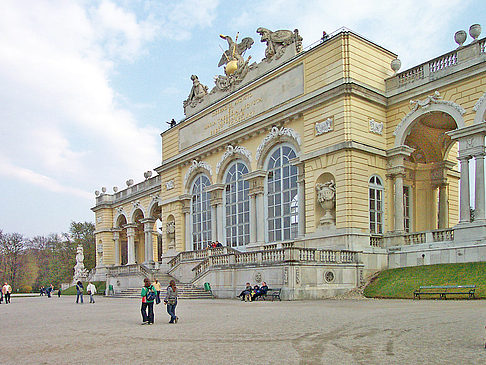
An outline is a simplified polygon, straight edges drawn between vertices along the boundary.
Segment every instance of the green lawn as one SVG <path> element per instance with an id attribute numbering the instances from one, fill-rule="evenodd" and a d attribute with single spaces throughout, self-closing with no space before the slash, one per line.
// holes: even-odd
<path id="1" fill-rule="evenodd" d="M 93 282 L 92 282 L 95 286 L 97 290 L 97 294 L 95 295 L 103 295 L 105 291 L 106 287 L 106 282 L 104 281 L 95 281 Z M 62 295 L 76 295 L 76 286 L 73 286 L 61 292 Z M 87 282 L 83 282 L 84 290 L 84 294 L 87 294 L 86 288 L 88 284 Z M 57 291 L 54 293 L 57 294 Z"/>
<path id="2" fill-rule="evenodd" d="M 476 285 L 475 297 L 480 298 L 486 298 L 486 262 L 476 262 L 474 263 L 448 264 L 431 265 L 384 270 L 365 288 L 364 293 L 365 297 L 380 298 L 413 298 L 413 292 L 421 286 L 432 285 Z M 462 299 L 466 296 L 460 296 Z"/>

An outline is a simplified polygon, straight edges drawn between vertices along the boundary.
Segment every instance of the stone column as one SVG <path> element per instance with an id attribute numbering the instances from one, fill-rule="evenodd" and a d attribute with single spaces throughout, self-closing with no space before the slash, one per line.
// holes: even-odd
<path id="1" fill-rule="evenodd" d="M 303 237 L 305 234 L 305 182 L 303 170 L 303 164 L 299 166 L 298 189 L 298 237 Z"/>
<path id="2" fill-rule="evenodd" d="M 256 210 L 257 212 L 256 203 L 256 194 L 250 194 L 250 244 L 252 244 L 256 243 L 257 239 L 257 219 Z"/>
<path id="3" fill-rule="evenodd" d="M 222 196 L 225 185 L 221 183 L 213 184 L 206 189 L 207 192 L 210 193 L 211 199 L 211 240 L 214 242 L 223 240 L 222 230 L 223 226 L 222 205 L 223 200 Z"/>
<path id="4" fill-rule="evenodd" d="M 153 239 L 154 233 L 155 233 L 153 228 L 155 223 L 155 219 L 149 218 L 147 219 L 141 220 L 144 225 L 144 236 L 145 258 L 144 263 L 154 263 L 153 252 L 154 251 L 153 246 Z"/>
<path id="5" fill-rule="evenodd" d="M 135 230 L 136 226 L 135 224 L 132 224 L 125 226 L 127 228 L 128 248 L 128 260 L 127 264 L 129 265 L 131 264 L 135 264 Z"/>
<path id="6" fill-rule="evenodd" d="M 395 232 L 404 232 L 404 208 L 403 189 L 403 185 L 404 173 L 399 173 L 394 176 L 395 177 L 394 188 L 394 207 L 395 215 L 394 228 Z"/>
<path id="7" fill-rule="evenodd" d="M 469 172 L 469 162 L 470 156 L 462 156 L 464 157 L 459 157 L 461 169 L 460 174 L 460 223 L 470 223 L 470 188 L 469 183 L 470 185 Z"/>
<path id="8" fill-rule="evenodd" d="M 253 246 L 254 247 L 264 245 L 265 220 L 264 207 L 264 184 L 266 176 L 266 172 L 262 170 L 257 170 L 245 175 L 244 177 L 250 184 L 249 192 L 250 198 L 250 240 L 249 247 Z"/>
<path id="9" fill-rule="evenodd" d="M 485 183 L 484 178 L 485 180 L 484 169 L 484 159 L 485 153 L 484 152 L 474 155 L 476 161 L 475 189 L 475 220 L 485 220 Z"/>
<path id="10" fill-rule="evenodd" d="M 192 245 L 191 228 L 191 204 L 192 196 L 188 194 L 184 194 L 179 197 L 179 202 L 180 200 L 182 212 L 184 216 L 184 233 L 185 251 L 192 251 L 193 249 Z"/>
<path id="11" fill-rule="evenodd" d="M 447 192 L 448 184 L 444 182 L 440 184 L 439 185 L 439 218 L 438 227 L 439 229 L 443 229 L 448 228 L 448 196 Z"/>
<path id="12" fill-rule="evenodd" d="M 113 231 L 114 249 L 114 265 L 116 266 L 120 266 L 120 235 L 119 230 L 115 230 L 117 231 Z"/>

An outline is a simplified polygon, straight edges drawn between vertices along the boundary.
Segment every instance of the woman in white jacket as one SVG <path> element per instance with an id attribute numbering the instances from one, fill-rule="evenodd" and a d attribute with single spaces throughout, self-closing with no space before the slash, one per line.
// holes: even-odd
<path id="1" fill-rule="evenodd" d="M 94 295 L 97 291 L 95 285 L 90 282 L 89 283 L 86 289 L 87 289 L 87 292 L 90 296 L 90 303 L 95 303 L 94 297 L 93 297 Z"/>

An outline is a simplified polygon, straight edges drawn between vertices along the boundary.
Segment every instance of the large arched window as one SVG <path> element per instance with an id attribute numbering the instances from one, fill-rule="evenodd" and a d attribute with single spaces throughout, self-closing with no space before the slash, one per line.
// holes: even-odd
<path id="1" fill-rule="evenodd" d="M 192 189 L 192 201 L 191 205 L 192 227 L 192 239 L 193 249 L 197 250 L 205 248 L 211 239 L 211 217 L 210 196 L 206 189 L 210 184 L 208 177 L 204 175 L 199 175 L 195 180 Z"/>
<path id="2" fill-rule="evenodd" d="M 291 239 L 296 237 L 298 232 L 298 186 L 297 181 L 298 171 L 297 167 L 290 164 L 290 160 L 296 157 L 295 151 L 289 145 L 279 145 L 270 155 L 267 164 L 267 169 L 268 173 L 267 180 L 267 226 L 268 242 L 273 242 Z"/>
<path id="3" fill-rule="evenodd" d="M 225 226 L 226 234 L 226 245 L 233 247 L 243 246 L 249 243 L 250 237 L 250 228 L 249 221 L 250 217 L 249 198 L 249 182 L 241 178 L 244 174 L 248 173 L 248 169 L 244 163 L 238 161 L 230 166 L 226 172 L 225 185 L 225 212 L 226 222 Z"/>
<path id="4" fill-rule="evenodd" d="M 383 192 L 384 188 L 381 180 L 377 175 L 370 177 L 369 184 L 369 199 L 370 229 L 371 234 L 383 234 Z"/>

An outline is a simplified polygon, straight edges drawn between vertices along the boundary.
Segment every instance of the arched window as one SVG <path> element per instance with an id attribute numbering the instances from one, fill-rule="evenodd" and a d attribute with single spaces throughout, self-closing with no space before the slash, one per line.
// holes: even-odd
<path id="1" fill-rule="evenodd" d="M 244 163 L 238 161 L 231 165 L 226 173 L 225 184 L 225 212 L 226 222 L 225 226 L 226 232 L 226 245 L 233 247 L 243 246 L 249 243 L 250 237 L 250 227 L 249 222 L 250 218 L 249 197 L 249 182 L 242 179 L 243 174 L 248 173 L 248 169 Z"/>
<path id="2" fill-rule="evenodd" d="M 370 225 L 370 232 L 373 234 L 383 234 L 383 193 L 384 189 L 383 184 L 381 180 L 378 176 L 372 176 L 369 181 L 369 203 Z"/>
<path id="3" fill-rule="evenodd" d="M 268 173 L 267 178 L 267 226 L 268 242 L 274 242 L 291 239 L 296 237 L 298 232 L 298 186 L 297 181 L 298 171 L 297 167 L 290 164 L 290 160 L 296 157 L 296 154 L 292 147 L 285 145 L 279 145 L 271 154 L 267 163 L 267 169 Z"/>
<path id="4" fill-rule="evenodd" d="M 199 175 L 195 180 L 192 189 L 192 201 L 191 205 L 192 227 L 192 238 L 193 250 L 197 250 L 205 248 L 211 239 L 211 217 L 210 196 L 206 189 L 210 184 L 208 177 L 204 175 Z"/>

